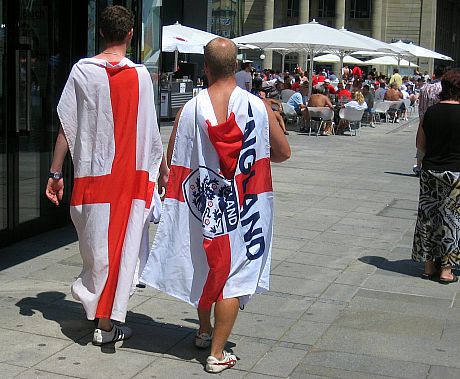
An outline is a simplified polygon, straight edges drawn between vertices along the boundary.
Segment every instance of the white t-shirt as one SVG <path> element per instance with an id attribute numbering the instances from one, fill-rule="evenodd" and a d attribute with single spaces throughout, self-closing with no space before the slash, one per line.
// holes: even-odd
<path id="1" fill-rule="evenodd" d="M 244 70 L 240 70 L 235 74 L 236 82 L 237 86 L 243 89 L 243 90 L 247 90 L 246 85 L 246 83 L 249 83 L 249 92 L 252 88 L 252 75 L 251 73 Z"/>

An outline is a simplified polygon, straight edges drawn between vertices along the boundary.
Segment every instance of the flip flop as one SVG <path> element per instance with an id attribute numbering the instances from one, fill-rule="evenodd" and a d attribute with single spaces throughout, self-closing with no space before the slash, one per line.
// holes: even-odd
<path id="1" fill-rule="evenodd" d="M 439 279 L 439 283 L 442 284 L 446 285 L 452 283 L 454 283 L 458 282 L 458 277 L 452 273 L 453 277 L 452 279 L 446 279 L 448 280 L 440 278 Z"/>

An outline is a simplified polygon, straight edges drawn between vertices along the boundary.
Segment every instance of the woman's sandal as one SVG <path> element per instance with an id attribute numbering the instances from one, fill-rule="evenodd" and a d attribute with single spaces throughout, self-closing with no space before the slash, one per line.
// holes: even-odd
<path id="1" fill-rule="evenodd" d="M 452 274 L 452 279 L 445 279 L 439 278 L 439 281 L 437 281 L 441 284 L 448 285 L 446 284 L 454 283 L 458 282 L 458 277 L 456 275 Z"/>

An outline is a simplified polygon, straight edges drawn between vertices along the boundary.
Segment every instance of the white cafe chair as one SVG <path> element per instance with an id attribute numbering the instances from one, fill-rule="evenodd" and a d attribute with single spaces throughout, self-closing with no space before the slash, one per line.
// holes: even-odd
<path id="1" fill-rule="evenodd" d="M 345 107 L 340 110 L 339 115 L 340 119 L 343 120 L 348 121 L 349 130 L 352 137 L 353 133 L 353 129 L 356 137 L 357 133 L 358 135 L 361 125 L 361 121 L 364 113 L 364 109 L 360 110 L 353 108 L 349 107 Z"/>

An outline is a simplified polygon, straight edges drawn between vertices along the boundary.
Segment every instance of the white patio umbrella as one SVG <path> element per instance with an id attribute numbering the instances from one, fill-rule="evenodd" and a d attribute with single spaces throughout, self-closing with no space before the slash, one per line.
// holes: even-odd
<path id="1" fill-rule="evenodd" d="M 175 70 L 178 62 L 178 52 L 183 53 L 204 54 L 204 46 L 210 41 L 219 36 L 208 32 L 182 25 L 177 22 L 175 24 L 162 27 L 162 52 L 175 52 Z"/>
<path id="2" fill-rule="evenodd" d="M 407 52 L 405 50 L 395 46 L 391 46 L 391 45 L 376 39 L 357 33 L 349 31 L 343 27 L 339 31 L 347 35 L 355 38 L 368 46 L 367 49 L 380 54 L 391 54 L 391 55 L 395 54 L 402 57 L 407 55 Z M 342 57 L 345 53 L 341 52 L 340 57 Z M 342 60 L 340 63 L 341 67 L 343 66 Z"/>
<path id="3" fill-rule="evenodd" d="M 250 34 L 232 40 L 236 43 L 247 43 L 256 45 L 263 49 L 269 48 L 276 49 L 283 48 L 287 49 L 304 50 L 310 57 L 310 93 L 311 91 L 311 83 L 313 63 L 313 57 L 319 53 L 328 50 L 328 52 L 350 51 L 367 49 L 374 50 L 366 44 L 336 29 L 321 25 L 314 20 L 306 24 L 294 25 L 272 29 Z"/>
<path id="4" fill-rule="evenodd" d="M 383 56 L 368 60 L 363 63 L 366 65 L 380 65 L 387 66 L 412 67 L 418 67 L 417 65 L 406 60 L 402 59 L 398 59 L 397 57 L 393 56 Z"/>
<path id="5" fill-rule="evenodd" d="M 326 54 L 324 55 L 318 56 L 313 59 L 315 62 L 330 63 L 338 63 L 341 61 L 339 56 L 334 54 Z M 363 65 L 364 63 L 363 61 L 357 58 L 353 57 L 349 55 L 344 55 L 342 63 L 350 64 Z"/>
<path id="6" fill-rule="evenodd" d="M 405 43 L 400 40 L 400 41 L 393 43 L 388 44 L 390 45 L 402 49 L 409 52 L 409 53 L 418 58 L 430 58 L 444 60 L 448 60 L 452 61 L 453 59 L 450 57 L 436 52 L 411 43 Z"/>

